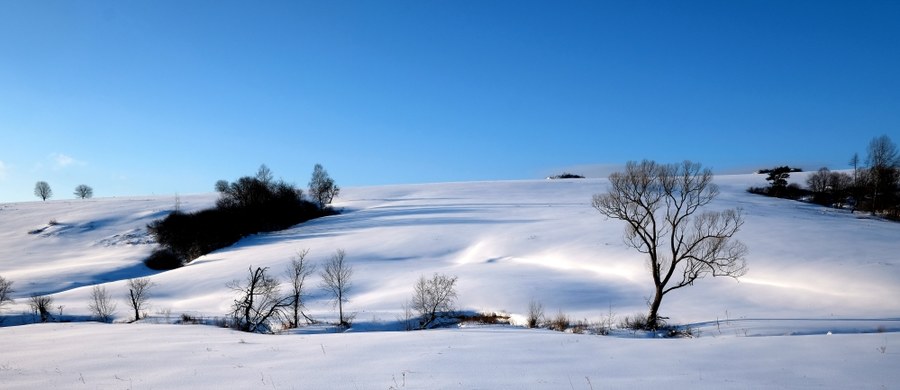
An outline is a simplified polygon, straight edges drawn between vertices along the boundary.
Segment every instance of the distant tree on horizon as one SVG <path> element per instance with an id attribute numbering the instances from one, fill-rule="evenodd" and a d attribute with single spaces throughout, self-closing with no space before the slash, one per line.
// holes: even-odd
<path id="1" fill-rule="evenodd" d="M 786 166 L 782 166 L 771 169 L 766 172 L 762 172 L 769 174 L 766 178 L 770 185 L 773 190 L 782 189 L 786 187 L 788 183 L 787 179 L 789 178 L 792 171 L 790 167 Z"/>
<path id="2" fill-rule="evenodd" d="M 219 180 L 215 183 L 214 187 L 215 191 L 219 193 L 224 193 L 228 191 L 229 189 L 230 183 L 226 180 Z"/>
<path id="3" fill-rule="evenodd" d="M 38 181 L 35 185 L 34 192 L 35 196 L 39 197 L 43 201 L 45 201 L 51 197 L 52 197 L 52 190 L 50 186 L 47 182 L 43 181 Z"/>
<path id="4" fill-rule="evenodd" d="M 79 185 L 75 188 L 74 195 L 80 198 L 81 199 L 92 198 L 93 194 L 93 189 L 89 186 L 84 184 L 80 184 L 82 185 Z"/>
<path id="5" fill-rule="evenodd" d="M 579 174 L 575 174 L 567 172 L 558 175 L 550 176 L 549 179 L 583 179 L 586 177 L 584 176 Z"/>
<path id="6" fill-rule="evenodd" d="M 340 192 L 340 188 L 335 183 L 321 164 L 315 164 L 313 172 L 309 184 L 309 194 L 313 201 L 322 209 L 326 208 Z"/>
<path id="7" fill-rule="evenodd" d="M 273 183 L 274 177 L 272 171 L 265 164 L 261 164 L 257 172 L 256 177 L 259 181 L 268 186 Z"/>

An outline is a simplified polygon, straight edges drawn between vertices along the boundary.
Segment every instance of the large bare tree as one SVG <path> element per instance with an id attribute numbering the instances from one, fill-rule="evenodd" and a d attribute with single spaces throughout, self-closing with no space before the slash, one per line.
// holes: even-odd
<path id="1" fill-rule="evenodd" d="M 660 164 L 646 160 L 639 162 L 628 162 L 623 172 L 613 173 L 609 178 L 609 193 L 593 195 L 592 206 L 606 217 L 626 222 L 625 243 L 647 255 L 654 288 L 647 321 L 647 328 L 654 329 L 661 325 L 659 311 L 664 296 L 673 291 L 693 284 L 696 280 L 709 275 L 737 278 L 745 274 L 747 269 L 744 257 L 747 251 L 746 246 L 733 238 L 744 222 L 740 210 L 699 211 L 718 195 L 718 187 L 712 182 L 713 176 L 710 170 L 702 168 L 700 164 L 687 161 L 680 164 Z"/>

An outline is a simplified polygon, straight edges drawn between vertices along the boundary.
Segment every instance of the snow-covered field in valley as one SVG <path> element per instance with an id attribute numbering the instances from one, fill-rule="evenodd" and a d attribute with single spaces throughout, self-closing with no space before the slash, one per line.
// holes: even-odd
<path id="1" fill-rule="evenodd" d="M 330 388 L 366 389 L 497 388 L 595 389 L 610 388 L 895 388 L 900 376 L 900 224 L 815 205 L 748 194 L 746 187 L 766 185 L 762 175 L 716 176 L 721 193 L 709 209 L 742 208 L 746 222 L 736 237 L 749 247 L 749 273 L 740 279 L 708 278 L 666 296 L 660 314 L 694 330 L 695 338 L 661 339 L 620 329 L 607 336 L 565 333 L 512 326 L 470 324 L 436 330 L 403 332 L 399 321 L 418 277 L 438 272 L 459 277 L 457 307 L 465 311 L 505 313 L 520 325 L 531 301 L 542 302 L 548 317 L 562 312 L 574 320 L 600 321 L 644 312 L 653 287 L 644 257 L 623 243 L 623 222 L 606 219 L 590 206 L 591 195 L 606 191 L 606 179 L 455 183 L 348 188 L 334 204 L 343 213 L 304 223 L 283 231 L 251 236 L 170 272 L 149 271 L 141 262 L 155 247 L 144 226 L 176 208 L 176 197 L 113 198 L 0 204 L 0 276 L 13 281 L 15 304 L 4 306 L 0 336 L 0 388 L 273 388 L 277 389 Z M 353 288 L 345 308 L 356 315 L 352 328 L 343 333 L 322 324 L 274 335 L 244 333 L 209 325 L 174 325 L 184 315 L 213 321 L 226 316 L 236 295 L 225 284 L 246 277 L 249 267 L 267 267 L 280 278 L 296 252 L 309 249 L 308 259 L 319 265 L 341 248 L 353 268 Z M 155 285 L 151 291 L 149 318 L 133 324 L 125 300 L 127 278 L 149 277 Z M 103 285 L 118 302 L 114 324 L 89 322 L 88 300 L 94 285 Z M 326 322 L 338 319 L 315 274 L 308 308 L 310 316 Z M 35 294 L 52 294 L 54 315 L 65 322 L 37 324 L 26 303 Z M 216 194 L 179 196 L 178 207 L 187 212 L 213 206 Z"/>

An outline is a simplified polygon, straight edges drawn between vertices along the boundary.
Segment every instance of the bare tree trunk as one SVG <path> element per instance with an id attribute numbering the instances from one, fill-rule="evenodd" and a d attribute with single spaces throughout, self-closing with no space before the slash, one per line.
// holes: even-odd
<path id="1" fill-rule="evenodd" d="M 654 330 L 659 327 L 659 313 L 658 313 L 664 293 L 663 292 L 662 286 L 657 286 L 655 291 L 655 295 L 653 300 L 650 305 L 649 313 L 647 319 L 647 327 Z"/>
<path id="2" fill-rule="evenodd" d="M 139 305 L 134 290 L 130 290 L 129 293 L 132 308 L 134 309 L 135 317 L 134 315 L 135 321 L 136 321 L 140 319 Z"/>

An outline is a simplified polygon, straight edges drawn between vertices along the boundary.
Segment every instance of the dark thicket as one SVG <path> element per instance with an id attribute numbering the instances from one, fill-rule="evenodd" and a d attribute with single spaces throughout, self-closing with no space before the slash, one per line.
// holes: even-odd
<path id="1" fill-rule="evenodd" d="M 550 177 L 550 179 L 584 179 L 585 177 L 581 175 L 577 174 L 567 173 L 569 172 L 564 172 L 564 173 Z"/>
<path id="2" fill-rule="evenodd" d="M 858 153 L 854 153 L 849 161 L 849 166 L 853 168 L 851 173 L 833 172 L 826 168 L 822 168 L 808 177 L 807 182 L 808 189 L 804 189 L 795 184 L 786 185 L 789 173 L 800 171 L 796 168 L 782 167 L 757 171 L 761 174 L 768 174 L 769 187 L 753 187 L 747 190 L 752 193 L 792 199 L 798 199 L 837 208 L 849 207 L 853 211 L 865 211 L 885 218 L 900 221 L 900 152 L 894 142 L 885 134 L 870 140 L 864 166 Z"/>
<path id="3" fill-rule="evenodd" d="M 898 193 L 900 189 L 900 154 L 895 143 L 886 135 L 882 135 L 871 140 L 868 149 L 866 161 L 868 166 L 867 179 L 867 190 L 865 196 L 869 204 L 868 210 L 873 214 L 882 213 L 890 218 L 900 217 L 900 197 Z"/>
<path id="4" fill-rule="evenodd" d="M 154 251 L 144 262 L 147 267 L 154 270 L 169 270 L 181 267 L 184 263 L 171 249 L 165 248 L 161 248 Z"/>
<path id="5" fill-rule="evenodd" d="M 320 209 L 316 204 L 303 200 L 301 190 L 281 181 L 272 181 L 270 172 L 266 170 L 267 175 L 252 177 L 243 177 L 232 183 L 216 182 L 216 188 L 221 193 L 215 208 L 191 213 L 175 212 L 163 219 L 155 221 L 148 225 L 148 230 L 156 240 L 168 252 L 156 252 L 148 261 L 148 266 L 155 269 L 161 264 L 166 269 L 174 265 L 175 267 L 220 248 L 230 246 L 243 237 L 252 234 L 280 230 L 311 219 L 327 215 L 333 211 Z M 172 261 L 171 254 L 178 261 Z"/>
<path id="6" fill-rule="evenodd" d="M 802 172 L 801 168 L 792 168 L 788 166 L 782 166 L 770 169 L 762 169 L 756 172 L 759 174 L 767 174 L 766 180 L 770 183 L 768 187 L 752 187 L 748 189 L 749 192 L 768 196 L 792 199 L 798 199 L 802 197 L 807 196 L 810 192 L 803 189 L 797 184 L 788 184 L 787 180 L 790 176 L 790 173 Z"/>
<path id="7" fill-rule="evenodd" d="M 853 184 L 853 178 L 848 174 L 841 172 L 832 172 L 828 168 L 824 167 L 807 177 L 807 185 L 812 195 L 810 201 L 817 204 L 838 208 L 843 208 L 847 201 L 850 195 L 850 191 Z"/>

